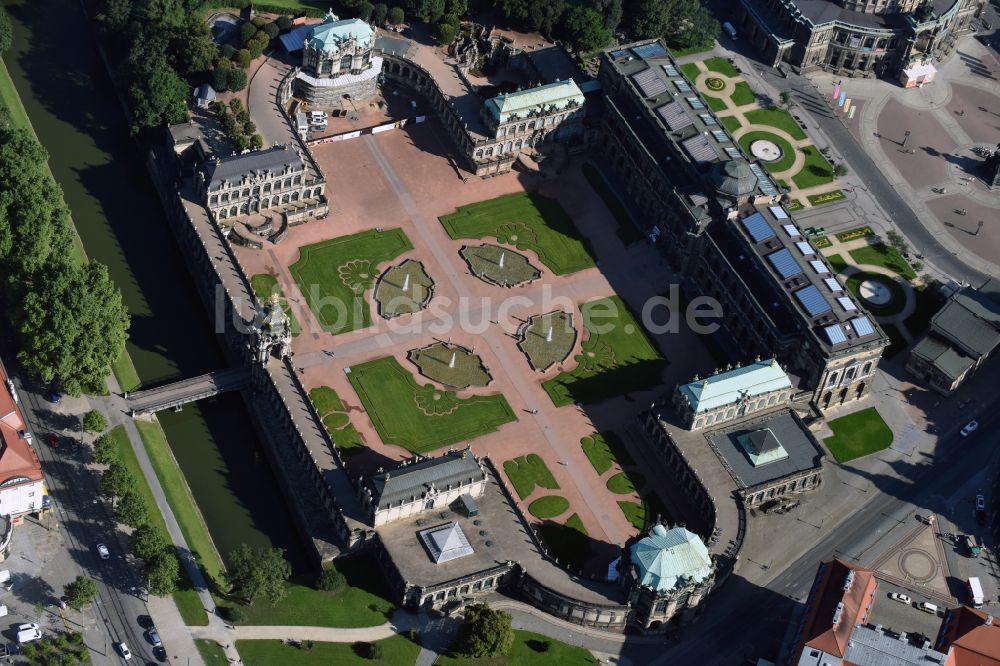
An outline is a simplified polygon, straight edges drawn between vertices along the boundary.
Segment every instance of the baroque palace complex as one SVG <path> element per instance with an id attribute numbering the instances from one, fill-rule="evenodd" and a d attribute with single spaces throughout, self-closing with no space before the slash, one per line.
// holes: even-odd
<path id="1" fill-rule="evenodd" d="M 439 608 L 503 588 L 568 621 L 621 631 L 628 626 L 653 633 L 698 617 L 710 592 L 726 580 L 739 556 L 740 538 L 716 544 L 717 533 L 743 534 L 748 510 L 811 491 L 821 485 L 824 453 L 808 426 L 831 409 L 866 398 L 888 339 L 839 280 L 787 210 L 787 194 L 721 124 L 661 42 L 645 40 L 601 52 L 599 78 L 587 77 L 556 47 L 527 53 L 483 30 L 462 44 L 457 71 L 444 73 L 408 40 L 378 34 L 364 22 L 329 15 L 322 22 L 298 27 L 281 39 L 285 49 L 301 59 L 278 89 L 278 100 L 308 102 L 312 108 L 336 111 L 377 94 L 381 85 L 402 86 L 422 97 L 452 142 L 456 165 L 469 177 L 506 173 L 518 162 L 592 153 L 622 185 L 649 238 L 681 278 L 686 294 L 711 296 L 722 305 L 723 334 L 743 355 L 743 362 L 678 385 L 645 413 L 638 428 L 661 472 L 684 491 L 683 504 L 671 508 L 676 526 L 656 525 L 622 545 L 605 581 L 586 580 L 551 562 L 489 456 L 478 457 L 469 449 L 410 459 L 398 467 L 353 479 L 307 398 L 291 363 L 291 325 L 278 298 L 256 304 L 254 340 L 239 343 L 254 367 L 254 388 L 274 396 L 267 402 L 288 441 L 286 465 L 302 466 L 300 492 L 314 492 L 336 537 L 313 536 L 322 560 L 360 547 L 373 549 L 399 602 L 410 608 Z M 218 228 L 232 242 L 261 247 L 233 229 L 264 216 L 254 233 L 277 244 L 291 226 L 326 216 L 338 195 L 313 158 L 303 133 L 290 132 L 288 144 L 227 157 L 214 157 L 185 125 L 170 128 L 171 155 L 184 161 L 194 145 L 193 191 L 182 209 L 199 233 Z M 779 49 L 774 57 L 802 67 L 824 66 L 889 74 L 918 58 L 942 53 L 980 2 L 934 2 L 923 19 L 898 14 L 913 3 L 798 3 L 773 0 L 766 14 L 748 16 Z M 473 67 L 486 63 L 512 68 L 533 85 L 480 98 L 467 80 Z M 314 511 L 304 521 L 315 536 L 325 531 L 312 525 L 327 520 Z M 226 289 L 238 314 L 238 282 Z"/>

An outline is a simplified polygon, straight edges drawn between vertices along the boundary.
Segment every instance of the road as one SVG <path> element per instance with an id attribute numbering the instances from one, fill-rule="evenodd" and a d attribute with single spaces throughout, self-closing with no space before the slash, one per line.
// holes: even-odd
<path id="1" fill-rule="evenodd" d="M 772 632 L 784 632 L 799 601 L 807 595 L 820 562 L 836 557 L 857 563 L 868 563 L 880 550 L 868 551 L 881 535 L 899 523 L 897 516 L 909 515 L 913 506 L 943 513 L 948 509 L 945 499 L 970 479 L 985 471 L 986 462 L 1000 454 L 995 448 L 996 438 L 991 431 L 1000 418 L 1000 397 L 995 397 L 982 409 L 979 429 L 970 437 L 962 438 L 957 433 L 940 441 L 933 460 L 928 457 L 915 467 L 907 462 L 910 474 L 897 477 L 872 479 L 872 497 L 839 526 L 830 530 L 806 552 L 772 579 L 765 588 L 747 589 L 748 583 L 736 576 L 708 601 L 709 608 L 705 617 L 687 631 L 682 643 L 662 654 L 655 663 L 741 664 L 748 655 L 775 657 L 768 653 L 782 638 Z M 724 643 L 717 640 L 719 636 L 726 636 Z M 884 549 L 892 544 L 879 544 Z M 748 623 L 748 618 L 760 618 Z M 762 645 L 768 646 L 759 654 Z"/>
<path id="2" fill-rule="evenodd" d="M 118 661 L 113 644 L 125 640 L 138 663 L 154 660 L 152 650 L 137 622 L 139 615 L 149 615 L 145 603 L 137 596 L 142 585 L 135 568 L 126 560 L 126 538 L 115 529 L 116 522 L 110 504 L 99 497 L 99 476 L 83 464 L 90 456 L 90 447 L 85 445 L 74 450 L 66 437 L 57 451 L 41 441 L 54 424 L 46 422 L 56 418 L 65 421 L 68 417 L 55 414 L 47 400 L 13 376 L 20 398 L 22 411 L 36 437 L 36 450 L 41 460 L 48 490 L 56 507 L 59 524 L 72 555 L 84 573 L 94 579 L 98 592 L 95 601 L 85 614 L 95 614 L 106 639 L 98 645 L 88 634 L 88 646 L 108 663 Z M 94 550 L 97 543 L 107 544 L 111 554 L 110 560 L 102 561 Z M 71 619 L 75 611 L 66 610 L 67 617 Z"/>

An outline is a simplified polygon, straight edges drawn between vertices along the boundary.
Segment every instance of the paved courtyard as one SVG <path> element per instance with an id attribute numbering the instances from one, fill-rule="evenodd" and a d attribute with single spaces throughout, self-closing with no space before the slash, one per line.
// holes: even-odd
<path id="1" fill-rule="evenodd" d="M 580 440 L 596 431 L 614 431 L 626 437 L 625 424 L 672 385 L 713 368 L 712 361 L 696 337 L 683 326 L 680 333 L 652 337 L 670 363 L 659 388 L 584 407 L 555 407 L 540 384 L 577 364 L 573 356 L 580 353 L 583 337 L 579 335 L 568 360 L 543 373 L 533 370 L 518 347 L 517 329 L 531 316 L 561 308 L 581 322 L 580 304 L 617 293 L 638 313 L 647 299 L 664 292 L 672 277 L 653 248 L 646 245 L 623 246 L 616 235 L 616 223 L 576 167 L 556 179 L 513 173 L 485 180 L 471 179 L 464 183 L 442 154 L 447 146 L 443 131 L 433 121 L 399 130 L 316 147 L 314 153 L 331 183 L 331 213 L 326 219 L 293 228 L 283 243 L 260 250 L 235 249 L 248 274 L 274 273 L 303 329 L 292 345 L 305 387 L 329 386 L 340 396 L 368 451 L 349 460 L 355 471 L 370 471 L 410 455 L 404 449 L 383 444 L 347 378 L 349 367 L 391 355 L 409 372 L 418 372 L 407 359 L 408 351 L 443 340 L 474 350 L 494 377 L 489 386 L 458 391 L 458 398 L 503 393 L 518 419 L 471 443 L 476 454 L 488 454 L 498 464 L 533 452 L 542 457 L 560 487 L 556 492 L 537 488 L 522 500 L 525 508 L 541 495 L 556 493 L 570 501 L 570 508 L 555 519 L 560 523 L 576 512 L 593 541 L 593 569 L 603 567 L 635 530 L 616 503 L 638 500 L 638 494 L 613 494 L 605 482 L 617 469 L 598 475 L 582 451 Z M 414 247 L 378 268 L 379 272 L 406 259 L 420 260 L 436 286 L 428 309 L 388 321 L 374 314 L 372 327 L 332 336 L 320 327 L 287 268 L 298 259 L 300 246 L 371 229 L 401 227 Z M 539 280 L 508 289 L 472 277 L 458 250 L 469 241 L 451 239 L 437 218 L 465 205 L 530 189 L 558 200 L 595 252 L 599 266 L 562 276 L 553 275 L 530 249 L 521 252 L 543 272 Z M 649 478 L 643 496 L 662 482 Z M 431 381 L 417 377 L 420 385 Z"/>

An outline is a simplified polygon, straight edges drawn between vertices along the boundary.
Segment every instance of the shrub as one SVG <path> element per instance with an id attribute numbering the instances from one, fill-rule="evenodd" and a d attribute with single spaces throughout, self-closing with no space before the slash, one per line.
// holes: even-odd
<path id="1" fill-rule="evenodd" d="M 442 23 L 437 26 L 439 44 L 443 46 L 450 45 L 455 39 L 457 32 L 456 27 L 448 23 Z"/>
<path id="2" fill-rule="evenodd" d="M 212 77 L 212 81 L 211 85 L 216 92 L 222 92 L 228 89 L 229 83 L 229 71 L 218 67 L 213 70 Z"/>
<path id="3" fill-rule="evenodd" d="M 263 137 L 258 133 L 256 133 L 251 136 L 249 140 L 249 144 L 252 149 L 259 149 L 263 147 Z"/>
<path id="4" fill-rule="evenodd" d="M 220 52 L 221 56 L 227 60 L 231 60 L 238 51 L 230 44 L 225 44 L 220 47 Z"/>
<path id="5" fill-rule="evenodd" d="M 275 22 L 281 32 L 284 32 L 290 30 L 292 23 L 292 18 L 287 15 L 282 15 L 277 18 Z"/>
<path id="6" fill-rule="evenodd" d="M 366 654 L 367 658 L 371 660 L 380 660 L 384 657 L 384 652 L 382 646 L 375 642 L 367 644 Z"/>
<path id="7" fill-rule="evenodd" d="M 237 63 L 242 69 L 246 69 L 250 64 L 253 58 L 250 51 L 245 48 L 238 51 L 236 59 Z"/>
<path id="8" fill-rule="evenodd" d="M 241 26 L 240 31 L 241 43 L 247 43 L 257 33 L 258 29 L 254 24 L 250 23 L 246 23 Z"/>
<path id="9" fill-rule="evenodd" d="M 404 22 L 405 18 L 404 10 L 401 7 L 395 6 L 388 10 L 387 20 L 390 24 L 398 26 Z"/>
<path id="10" fill-rule="evenodd" d="M 324 569 L 319 575 L 316 580 L 316 588 L 323 591 L 332 592 L 336 593 L 343 589 L 346 585 L 346 579 L 342 574 L 334 569 Z"/>
<path id="11" fill-rule="evenodd" d="M 403 636 L 408 640 L 416 645 L 422 645 L 422 638 L 420 633 L 414 628 L 410 628 L 403 633 Z"/>
<path id="12" fill-rule="evenodd" d="M 266 35 L 269 39 L 274 39 L 280 33 L 280 29 L 276 22 L 272 22 L 265 25 L 262 30 Z"/>
<path id="13" fill-rule="evenodd" d="M 251 23 L 258 28 L 262 28 L 269 22 L 267 18 L 263 16 L 257 15 L 252 19 Z"/>
<path id="14" fill-rule="evenodd" d="M 83 425 L 85 430 L 92 433 L 103 432 L 107 427 L 107 422 L 103 413 L 96 409 L 92 409 L 86 413 L 83 419 Z"/>
<path id="15" fill-rule="evenodd" d="M 229 87 L 233 92 L 238 92 L 244 89 L 247 83 L 247 76 L 245 71 L 241 70 L 235 70 L 229 73 Z"/>

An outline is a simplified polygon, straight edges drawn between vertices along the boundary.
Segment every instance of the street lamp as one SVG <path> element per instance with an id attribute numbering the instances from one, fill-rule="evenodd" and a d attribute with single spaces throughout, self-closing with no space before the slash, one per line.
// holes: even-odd
<path id="1" fill-rule="evenodd" d="M 904 133 L 903 143 L 902 141 L 901 147 L 905 147 L 908 139 L 911 135 L 911 131 L 907 129 Z"/>
<path id="2" fill-rule="evenodd" d="M 978 221 L 977 229 L 974 235 L 978 236 L 985 223 L 981 220 Z"/>

